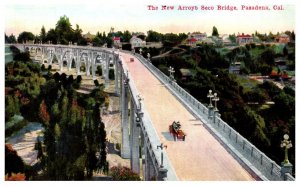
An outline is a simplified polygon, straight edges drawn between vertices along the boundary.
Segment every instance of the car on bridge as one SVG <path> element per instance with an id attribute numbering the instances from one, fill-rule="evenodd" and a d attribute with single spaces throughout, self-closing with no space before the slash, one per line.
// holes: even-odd
<path id="1" fill-rule="evenodd" d="M 170 126 L 169 124 L 169 131 L 171 135 L 172 133 L 174 140 L 175 141 L 181 139 L 183 141 L 185 141 L 186 134 L 182 131 L 184 130 L 181 130 L 181 125 L 179 121 L 177 122 L 174 121 Z"/>

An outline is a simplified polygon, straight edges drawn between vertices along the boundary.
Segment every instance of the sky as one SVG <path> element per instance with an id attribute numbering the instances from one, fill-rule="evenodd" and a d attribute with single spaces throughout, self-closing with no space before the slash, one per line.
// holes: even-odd
<path id="1" fill-rule="evenodd" d="M 250 34 L 256 31 L 263 33 L 271 33 L 283 32 L 287 30 L 295 30 L 295 17 L 296 7 L 293 5 L 283 4 L 284 10 L 280 11 L 276 11 L 272 9 L 273 5 L 280 5 L 289 1 L 274 1 L 262 0 L 257 2 L 248 0 L 230 0 L 183 0 L 179 1 L 175 0 L 139 0 L 107 1 L 101 0 L 93 1 L 89 0 L 59 1 L 55 0 L 45 4 L 40 1 L 16 1 L 12 0 L 4 4 L 4 15 L 5 33 L 8 35 L 13 34 L 17 36 L 21 31 L 29 31 L 36 35 L 40 33 L 42 26 L 45 26 L 47 32 L 51 28 L 55 28 L 55 25 L 61 16 L 66 15 L 69 19 L 74 29 L 77 23 L 84 33 L 90 32 L 94 35 L 97 31 L 104 32 L 109 32 L 111 27 L 115 28 L 115 31 L 123 31 L 127 30 L 147 33 L 148 30 L 154 30 L 163 33 L 176 33 L 200 31 L 211 35 L 212 27 L 216 26 L 220 34 L 246 33 Z M 269 5 L 271 10 L 267 11 L 247 11 L 243 10 L 233 11 L 226 11 L 216 10 L 216 5 L 235 5 L 240 9 L 241 5 Z M 196 10 L 192 11 L 183 11 L 177 10 L 179 5 L 201 7 L 201 5 L 214 6 L 215 10 L 211 11 Z M 161 11 L 161 5 L 174 5 L 176 10 L 170 11 Z M 148 10 L 148 5 L 157 5 L 159 10 Z"/>

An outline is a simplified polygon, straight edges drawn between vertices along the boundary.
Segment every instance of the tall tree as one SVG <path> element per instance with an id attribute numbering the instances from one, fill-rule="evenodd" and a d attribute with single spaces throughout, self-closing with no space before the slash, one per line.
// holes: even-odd
<path id="1" fill-rule="evenodd" d="M 218 29 L 214 26 L 213 25 L 212 36 L 217 36 L 218 37 L 219 36 Z"/>
<path id="2" fill-rule="evenodd" d="M 121 42 L 129 42 L 132 36 L 130 32 L 127 30 L 125 32 L 124 30 L 123 37 L 123 41 Z"/>
<path id="3" fill-rule="evenodd" d="M 58 40 L 59 43 L 64 44 L 68 44 L 71 40 L 72 42 L 72 38 L 74 31 L 72 28 L 69 18 L 65 15 L 61 17 L 60 18 L 56 25 L 55 30 L 57 34 Z"/>
<path id="4" fill-rule="evenodd" d="M 56 33 L 55 29 L 50 29 L 47 33 L 46 37 L 46 41 L 49 42 L 51 42 L 53 44 L 57 44 L 58 39 L 57 38 L 57 31 Z"/>
<path id="5" fill-rule="evenodd" d="M 43 42 L 41 43 L 45 43 L 46 41 L 46 33 L 45 28 L 46 27 L 42 26 L 40 34 L 40 36 L 39 36 L 41 41 Z"/>
<path id="6" fill-rule="evenodd" d="M 22 43 L 28 41 L 33 41 L 35 39 L 35 35 L 34 37 L 33 33 L 25 31 L 21 33 L 20 33 L 17 40 L 18 40 L 19 43 Z"/>

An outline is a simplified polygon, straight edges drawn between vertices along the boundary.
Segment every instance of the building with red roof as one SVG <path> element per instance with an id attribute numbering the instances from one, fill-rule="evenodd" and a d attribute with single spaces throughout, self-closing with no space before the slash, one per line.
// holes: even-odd
<path id="1" fill-rule="evenodd" d="M 243 32 L 240 36 L 240 34 L 237 35 L 236 40 L 239 45 L 244 44 L 250 43 L 254 41 L 254 39 L 251 35 L 247 34 L 245 35 Z"/>

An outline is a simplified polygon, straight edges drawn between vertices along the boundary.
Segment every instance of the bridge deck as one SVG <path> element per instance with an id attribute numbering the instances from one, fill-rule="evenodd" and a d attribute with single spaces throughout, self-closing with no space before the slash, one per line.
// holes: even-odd
<path id="1" fill-rule="evenodd" d="M 252 176 L 239 164 L 211 134 L 202 126 L 202 122 L 194 117 L 168 90 L 155 76 L 150 73 L 146 67 L 144 67 L 135 57 L 134 62 L 130 62 L 131 55 L 120 53 L 126 62 L 134 82 L 144 101 L 145 107 L 149 114 L 161 141 L 168 146 L 166 150 L 171 163 L 175 170 L 179 180 L 193 180 L 228 181 L 235 180 L 239 181 L 250 180 L 254 180 Z M 186 140 L 184 141 L 174 141 L 172 136 L 168 133 L 168 127 L 174 120 L 181 122 L 182 128 L 187 135 Z"/>

